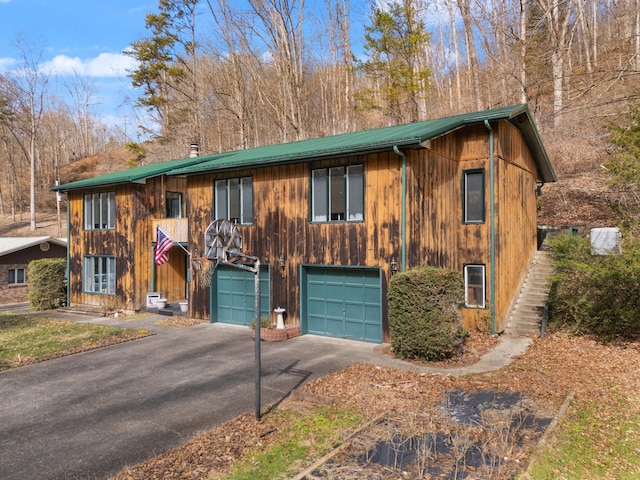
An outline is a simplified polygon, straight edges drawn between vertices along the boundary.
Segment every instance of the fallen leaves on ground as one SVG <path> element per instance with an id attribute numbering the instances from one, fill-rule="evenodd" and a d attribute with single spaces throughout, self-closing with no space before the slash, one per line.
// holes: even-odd
<path id="1" fill-rule="evenodd" d="M 188 327 L 205 323 L 209 321 L 200 319 L 187 317 L 187 316 L 175 316 L 168 316 L 164 319 L 156 322 L 157 325 L 166 326 L 184 327 Z"/>
<path id="2" fill-rule="evenodd" d="M 569 394 L 574 392 L 576 400 L 591 399 L 603 405 L 619 403 L 621 395 L 640 413 L 640 399 L 637 394 L 640 389 L 640 343 L 603 344 L 593 339 L 558 333 L 534 341 L 528 349 L 510 365 L 497 371 L 480 375 L 460 376 L 421 373 L 379 367 L 358 363 L 305 385 L 303 390 L 315 395 L 327 396 L 342 407 L 352 408 L 365 413 L 369 419 L 381 414 L 400 428 L 424 428 L 441 417 L 442 404 L 450 393 L 459 389 L 470 392 L 488 390 L 515 392 L 524 394 L 538 414 L 553 417 Z M 255 445 L 268 443 L 277 436 L 278 427 L 267 414 L 260 423 L 252 415 L 246 414 L 192 439 L 188 443 L 120 473 L 113 480 L 203 478 L 224 474 Z M 337 465 L 342 471 L 341 478 L 358 478 L 357 469 L 364 467 L 355 465 Z M 524 462 L 533 445 L 528 445 L 529 450 L 520 451 L 512 458 L 513 462 Z M 474 348 L 481 350 L 492 345 L 490 340 L 482 337 Z M 469 361 L 477 352 L 461 356 L 460 362 Z M 367 449 L 375 437 L 361 443 L 360 449 Z M 381 474 L 369 478 L 388 478 Z"/>

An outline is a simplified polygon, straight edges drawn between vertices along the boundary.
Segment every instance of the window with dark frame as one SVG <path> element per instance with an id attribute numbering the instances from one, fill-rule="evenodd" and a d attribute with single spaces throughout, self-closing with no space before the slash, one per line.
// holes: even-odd
<path id="1" fill-rule="evenodd" d="M 165 197 L 166 214 L 166 218 L 183 218 L 182 203 L 182 193 L 176 192 L 167 191 Z"/>
<path id="2" fill-rule="evenodd" d="M 216 180 L 214 184 L 214 219 L 226 219 L 235 224 L 245 225 L 249 225 L 253 223 L 253 186 L 252 177 L 241 177 L 228 179 Z"/>
<path id="3" fill-rule="evenodd" d="M 115 228 L 115 192 L 104 192 L 84 195 L 84 230 L 102 230 Z"/>
<path id="4" fill-rule="evenodd" d="M 8 271 L 8 284 L 13 285 L 24 284 L 26 283 L 25 276 L 25 268 L 9 268 Z"/>
<path id="5" fill-rule="evenodd" d="M 463 223 L 485 223 L 484 180 L 485 174 L 483 169 L 475 169 L 473 170 L 467 170 L 463 171 L 462 191 L 463 193 Z"/>
<path id="6" fill-rule="evenodd" d="M 82 281 L 83 287 L 83 291 L 89 293 L 116 294 L 116 269 L 114 256 L 85 256 L 83 260 L 83 277 Z"/>
<path id="7" fill-rule="evenodd" d="M 469 308 L 486 308 L 485 293 L 485 287 L 486 283 L 485 272 L 485 265 L 471 265 L 464 265 L 465 306 Z"/>
<path id="8" fill-rule="evenodd" d="M 364 165 L 339 166 L 311 170 L 311 222 L 356 222 L 364 220 Z"/>

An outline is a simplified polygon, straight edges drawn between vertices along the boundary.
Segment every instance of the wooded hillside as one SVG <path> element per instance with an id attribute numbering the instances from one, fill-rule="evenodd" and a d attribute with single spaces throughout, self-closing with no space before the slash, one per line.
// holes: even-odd
<path id="1" fill-rule="evenodd" d="M 334 134 L 520 103 L 528 103 L 561 182 L 543 188 L 539 223 L 551 225 L 611 224 L 609 202 L 620 193 L 608 187 L 604 165 L 610 152 L 608 123 L 625 121 L 621 114 L 637 103 L 640 72 L 640 6 L 636 0 L 618 2 L 537 0 L 524 1 L 448 0 L 432 5 L 423 0 L 398 0 L 367 7 L 353 0 L 252 0 L 237 3 L 224 0 L 159 0 L 156 11 L 146 17 L 146 36 L 135 40 L 127 53 L 139 62 L 130 79 L 137 88 L 137 105 L 155 120 L 140 129 L 150 140 L 126 144 L 119 131 L 107 128 L 91 115 L 90 106 L 95 94 L 87 80 L 78 77 L 70 86 L 74 105 L 67 105 L 48 92 L 46 76 L 39 70 L 36 53 L 23 46 L 23 74 L 0 73 L 0 167 L 7 173 L 0 178 L 0 215 L 55 210 L 55 195 L 49 191 L 53 184 L 132 165 L 187 156 L 190 143 L 197 142 L 204 154 Z"/>

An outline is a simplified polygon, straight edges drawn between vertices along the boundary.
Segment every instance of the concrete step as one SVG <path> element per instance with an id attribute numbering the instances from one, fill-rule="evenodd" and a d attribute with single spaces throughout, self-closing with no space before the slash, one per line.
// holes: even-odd
<path id="1" fill-rule="evenodd" d="M 551 285 L 545 286 L 544 284 L 536 283 L 527 283 L 525 282 L 522 289 L 523 292 L 529 292 L 537 294 L 540 293 L 548 293 L 550 290 Z"/>
<path id="2" fill-rule="evenodd" d="M 526 277 L 521 291 L 515 305 L 507 327 L 509 333 L 517 335 L 540 335 L 541 323 L 545 306 L 547 302 L 551 286 L 550 282 L 550 278 L 555 272 L 551 258 L 545 251 L 537 251 Z"/>
<path id="3" fill-rule="evenodd" d="M 533 330 L 537 330 L 539 331 L 541 326 L 541 322 L 520 322 L 512 326 L 513 328 L 526 329 Z"/>
<path id="4" fill-rule="evenodd" d="M 534 272 L 527 276 L 526 279 L 531 281 L 534 280 L 541 282 L 549 282 L 549 278 L 552 274 L 553 276 L 554 271 L 545 272 L 541 272 L 537 271 L 539 272 Z"/>
<path id="5" fill-rule="evenodd" d="M 529 298 L 534 299 L 541 299 L 543 302 L 549 295 L 549 288 L 545 289 L 537 287 L 528 287 L 530 288 L 523 289 L 520 296 Z"/>
<path id="6" fill-rule="evenodd" d="M 524 292 L 524 294 L 521 294 L 518 301 L 520 303 L 525 303 L 529 304 L 532 303 L 536 303 L 544 305 L 549 297 L 548 293 L 540 293 Z"/>

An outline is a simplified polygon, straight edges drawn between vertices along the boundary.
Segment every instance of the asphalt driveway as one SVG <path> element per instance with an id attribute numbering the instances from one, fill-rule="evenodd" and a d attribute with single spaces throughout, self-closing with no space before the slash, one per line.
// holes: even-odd
<path id="1" fill-rule="evenodd" d="M 139 320 L 88 318 L 79 316 L 76 320 L 114 324 L 135 329 L 144 328 L 156 334 L 142 339 L 65 357 L 0 373 L 0 478 L 4 480 L 49 479 L 106 479 L 123 468 L 154 456 L 182 443 L 200 431 L 209 429 L 245 412 L 255 412 L 254 344 L 248 328 L 218 324 L 203 324 L 186 328 L 163 326 L 155 324 L 161 317 L 149 317 Z M 357 361 L 397 366 L 403 363 L 375 353 L 371 344 L 311 336 L 303 336 L 280 343 L 262 343 L 262 406 L 279 401 L 300 385 Z"/>

